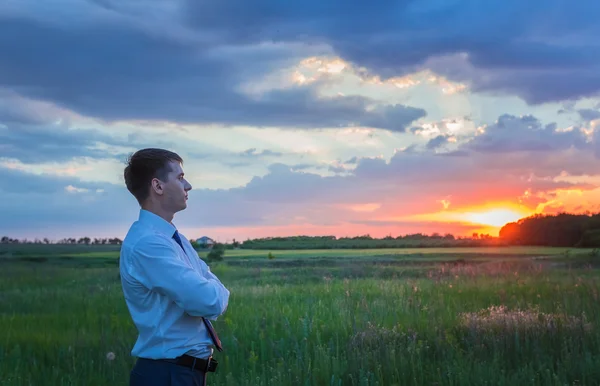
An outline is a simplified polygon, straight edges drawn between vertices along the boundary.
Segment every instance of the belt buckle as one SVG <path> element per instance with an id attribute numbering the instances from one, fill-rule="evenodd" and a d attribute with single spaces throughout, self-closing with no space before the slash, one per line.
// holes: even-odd
<path id="1" fill-rule="evenodd" d="M 218 364 L 218 363 L 216 360 L 215 361 L 211 355 L 207 360 L 207 365 L 205 371 L 206 372 L 215 372 L 217 368 Z"/>

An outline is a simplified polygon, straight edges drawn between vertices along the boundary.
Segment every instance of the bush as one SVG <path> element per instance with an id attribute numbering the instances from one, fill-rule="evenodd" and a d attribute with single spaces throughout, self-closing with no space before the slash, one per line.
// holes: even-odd
<path id="1" fill-rule="evenodd" d="M 213 261 L 219 261 L 223 260 L 225 251 L 225 247 L 224 245 L 220 243 L 216 243 L 208 254 L 207 256 L 208 260 Z"/>
<path id="2" fill-rule="evenodd" d="M 269 252 L 268 257 L 268 259 L 275 259 L 275 256 L 271 253 L 273 252 Z"/>
<path id="3" fill-rule="evenodd" d="M 594 230 L 589 230 L 585 231 L 581 239 L 577 245 L 577 247 L 585 248 L 589 248 L 600 247 L 600 229 L 592 229 Z"/>

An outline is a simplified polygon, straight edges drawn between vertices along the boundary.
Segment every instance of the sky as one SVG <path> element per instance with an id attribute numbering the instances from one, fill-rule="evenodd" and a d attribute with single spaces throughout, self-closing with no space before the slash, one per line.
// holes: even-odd
<path id="1" fill-rule="evenodd" d="M 596 1 L 436 0 L 322 1 L 162 0 L 4 0 L 0 7 L 0 234 L 15 238 L 123 237 L 139 213 L 139 205 L 125 187 L 122 175 L 127 157 L 140 148 L 161 147 L 183 156 L 185 173 L 192 186 L 187 209 L 177 214 L 173 223 L 190 239 L 206 236 L 222 241 L 274 236 L 311 235 L 394 237 L 411 233 L 469 235 L 475 232 L 496 235 L 503 224 L 534 214 L 600 212 L 600 4 Z"/>

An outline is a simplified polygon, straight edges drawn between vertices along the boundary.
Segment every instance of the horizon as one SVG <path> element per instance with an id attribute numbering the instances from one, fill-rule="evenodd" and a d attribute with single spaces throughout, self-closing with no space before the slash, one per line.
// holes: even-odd
<path id="1" fill-rule="evenodd" d="M 392 237 L 393 239 L 406 238 L 419 235 L 427 238 L 452 236 L 455 240 L 466 239 L 481 239 L 485 238 L 500 239 L 499 235 L 486 232 L 474 232 L 469 235 L 458 235 L 450 233 L 442 233 L 434 231 L 430 233 L 418 232 L 399 234 L 393 234 L 389 233 L 381 236 L 374 236 L 370 234 L 359 234 L 349 235 L 347 234 L 342 236 L 330 234 L 316 234 L 312 235 L 304 234 L 284 234 L 273 236 L 268 235 L 259 237 L 246 237 L 244 238 L 227 236 L 223 239 L 209 235 L 193 236 L 187 238 L 191 241 L 196 241 L 203 237 L 207 237 L 218 243 L 230 244 L 236 241 L 242 243 L 245 241 L 253 240 L 279 238 L 312 237 L 333 237 L 337 240 L 365 237 L 370 237 L 373 239 L 383 239 L 387 237 Z M 33 243 L 38 242 L 43 243 L 47 240 L 52 244 L 57 244 L 63 241 L 74 240 L 78 243 L 82 239 L 87 237 L 92 244 L 98 241 L 115 239 L 120 241 L 124 241 L 118 236 L 100 237 L 87 235 L 75 237 L 63 237 L 59 239 L 54 239 L 46 237 L 24 238 L 14 238 L 8 235 L 0 235 L 1 240 L 0 244 L 4 243 L 6 237 L 9 244 L 12 240 L 23 242 Z M 502 225 L 499 229 L 511 224 L 520 223 L 528 219 L 539 217 L 550 217 L 562 215 L 575 216 L 600 216 L 600 212 L 594 213 L 589 211 L 584 213 L 574 213 L 562 212 L 550 214 L 535 214 L 531 216 L 521 218 L 515 221 L 508 223 Z"/>
<path id="2" fill-rule="evenodd" d="M 192 185 L 187 209 L 175 215 L 174 223 L 189 240 L 209 235 L 214 240 L 327 235 L 353 237 L 368 234 L 375 238 L 420 233 L 466 237 L 476 233 L 497 237 L 502 225 L 536 214 L 600 212 L 600 49 L 597 44 L 599 2 L 584 1 L 573 5 L 559 0 L 525 6 L 518 2 L 489 1 L 485 3 L 428 1 L 347 6 L 347 12 L 325 14 L 317 2 L 276 8 L 264 3 L 265 14 L 256 14 L 251 4 L 227 0 L 212 5 L 185 0 L 147 2 L 74 0 L 42 6 L 26 1 L 0 4 L 0 34 L 13 37 L 0 43 L 0 235 L 19 239 L 124 238 L 140 207 L 126 189 L 122 177 L 127 155 L 144 147 L 162 147 L 182 155 L 185 174 Z"/>

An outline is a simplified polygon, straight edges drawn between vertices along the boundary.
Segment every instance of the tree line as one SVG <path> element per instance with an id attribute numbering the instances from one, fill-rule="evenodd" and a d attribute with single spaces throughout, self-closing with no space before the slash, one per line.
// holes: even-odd
<path id="1" fill-rule="evenodd" d="M 368 234 L 350 237 L 322 236 L 306 236 L 272 237 L 249 239 L 243 242 L 235 241 L 224 248 L 261 249 L 283 250 L 288 249 L 335 249 L 354 248 L 358 249 L 379 248 L 414 248 L 437 247 L 475 247 L 516 245 L 595 248 L 600 247 L 600 213 L 592 214 L 578 214 L 560 213 L 553 215 L 533 215 L 504 225 L 499 232 L 499 237 L 475 233 L 468 237 L 456 237 L 451 234 L 434 233 L 430 235 L 417 233 L 394 237 L 390 235 L 380 238 L 374 238 Z M 20 240 L 5 236 L 0 239 L 0 244 L 64 244 L 87 245 L 121 245 L 123 240 L 117 238 L 64 238 L 55 242 L 48 239 Z M 203 248 L 193 241 L 194 248 Z"/>
<path id="2" fill-rule="evenodd" d="M 66 245 L 64 244 L 83 245 L 118 245 L 122 244 L 122 240 L 118 238 L 98 238 L 82 237 L 78 239 L 74 238 L 65 238 L 55 241 L 53 241 L 47 238 L 39 239 L 37 238 L 33 240 L 23 239 L 22 240 L 13 238 L 7 236 L 3 236 L 0 240 L 0 244 L 59 244 Z"/>
<path id="3" fill-rule="evenodd" d="M 364 249 L 373 248 L 415 248 L 438 247 L 476 247 L 499 246 L 538 246 L 588 248 L 600 248 L 600 213 L 571 214 L 562 212 L 557 214 L 533 215 L 505 225 L 501 228 L 498 237 L 493 237 L 488 234 L 479 234 L 475 233 L 470 237 L 455 237 L 450 234 L 441 235 L 437 233 L 430 235 L 418 233 L 394 237 L 390 235 L 382 238 L 374 238 L 369 235 L 337 238 L 333 236 L 309 236 L 271 237 L 248 240 L 242 243 L 240 247 L 244 249 L 317 249 L 350 248 Z"/>
<path id="4" fill-rule="evenodd" d="M 481 234 L 475 233 L 468 237 L 456 237 L 451 234 L 444 234 L 434 233 L 430 235 L 417 233 L 394 237 L 390 235 L 381 238 L 376 238 L 369 235 L 370 234 L 351 237 L 319 236 L 268 237 L 247 240 L 240 244 L 241 249 L 270 249 L 275 250 L 298 249 L 360 249 L 383 248 L 415 248 L 438 247 L 470 247 L 493 246 L 501 245 L 501 241 L 497 237 L 493 237 L 488 234 Z"/>
<path id="5" fill-rule="evenodd" d="M 539 214 L 524 218 L 516 222 L 509 223 L 502 227 L 498 236 L 508 244 L 513 245 L 547 246 L 564 247 L 580 247 L 585 248 L 596 247 L 600 247 L 600 213 L 592 214 L 579 214 L 560 213 L 553 215 L 543 215 Z"/>

